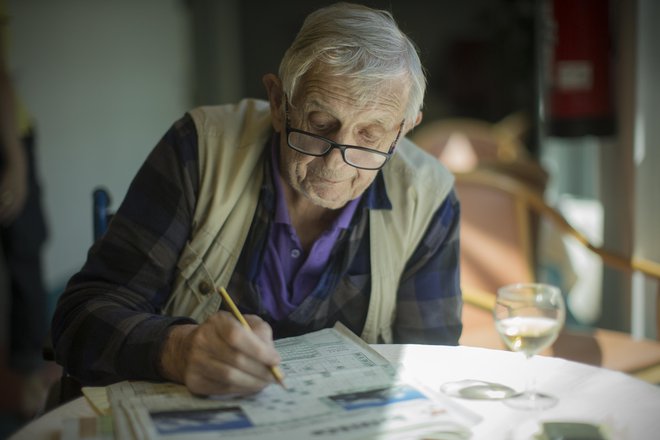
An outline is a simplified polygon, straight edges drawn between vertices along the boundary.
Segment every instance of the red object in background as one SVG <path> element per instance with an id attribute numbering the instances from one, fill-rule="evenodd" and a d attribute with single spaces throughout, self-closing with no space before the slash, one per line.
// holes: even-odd
<path id="1" fill-rule="evenodd" d="M 548 130 L 549 134 L 558 136 L 611 135 L 615 133 L 611 75 L 611 37 L 609 21 L 609 0 L 553 0 L 552 5 L 556 34 L 551 69 L 552 81 L 549 100 L 549 119 Z"/>

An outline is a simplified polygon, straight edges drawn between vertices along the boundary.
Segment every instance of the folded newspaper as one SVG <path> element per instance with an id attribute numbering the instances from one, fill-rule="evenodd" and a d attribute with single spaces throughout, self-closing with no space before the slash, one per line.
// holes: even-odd
<path id="1" fill-rule="evenodd" d="M 120 439 L 250 439 L 286 440 L 303 439 L 392 439 L 462 439 L 471 437 L 470 427 L 479 421 L 479 417 L 440 394 L 428 389 L 409 377 L 340 324 L 335 327 L 300 336 L 276 340 L 275 345 L 282 358 L 281 368 L 285 375 L 287 390 L 274 383 L 257 394 L 245 397 L 194 396 L 183 386 L 174 384 L 127 381 L 111 385 L 107 389 L 114 422 L 114 437 Z"/>

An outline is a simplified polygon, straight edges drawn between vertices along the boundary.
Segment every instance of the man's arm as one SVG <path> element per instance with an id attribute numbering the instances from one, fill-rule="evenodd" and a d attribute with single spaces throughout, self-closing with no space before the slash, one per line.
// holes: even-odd
<path id="1" fill-rule="evenodd" d="M 462 307 L 459 269 L 460 245 L 459 236 L 460 206 L 453 189 L 434 215 L 422 240 L 408 262 L 401 279 L 397 299 L 397 313 L 394 325 L 394 342 L 399 343 L 413 343 L 457 345 L 462 331 L 461 315 Z"/>
<path id="2" fill-rule="evenodd" d="M 178 257 L 188 238 L 197 194 L 197 138 L 191 118 L 186 116 L 172 127 L 151 153 L 135 177 L 122 204 L 116 212 L 104 236 L 93 245 L 88 254 L 87 260 L 80 272 L 73 276 L 59 300 L 52 322 L 52 334 L 57 360 L 73 375 L 86 384 L 101 384 L 127 378 L 161 379 L 157 366 L 163 343 L 171 325 L 194 322 L 190 319 L 168 317 L 159 315 L 169 296 Z"/>
<path id="3" fill-rule="evenodd" d="M 268 366 L 278 365 L 280 358 L 273 345 L 271 328 L 257 316 L 245 316 L 255 333 L 247 332 L 229 312 L 220 311 L 200 325 L 190 318 L 161 316 L 161 311 L 169 298 L 180 252 L 189 238 L 198 187 L 197 137 L 193 121 L 187 115 L 169 131 L 150 155 L 132 183 L 124 201 L 114 216 L 105 235 L 91 249 L 83 269 L 72 278 L 60 300 L 53 321 L 52 332 L 56 348 L 57 359 L 69 372 L 86 384 L 104 384 L 125 379 L 168 380 L 184 384 L 194 393 L 215 394 L 257 391 L 274 380 Z"/>

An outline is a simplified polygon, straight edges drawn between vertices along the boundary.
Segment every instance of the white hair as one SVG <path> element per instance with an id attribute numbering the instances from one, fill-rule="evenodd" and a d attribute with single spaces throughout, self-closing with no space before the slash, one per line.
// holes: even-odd
<path id="1" fill-rule="evenodd" d="M 426 78 L 414 43 L 400 30 L 391 14 L 387 11 L 374 9 L 361 5 L 346 3 L 338 3 L 312 12 L 305 20 L 298 34 L 281 61 L 279 72 L 285 94 L 293 99 L 304 75 L 316 71 L 342 78 L 354 94 L 358 104 L 364 104 L 372 100 L 378 90 L 402 79 L 408 84 L 405 117 L 407 121 L 414 121 L 422 107 L 426 85 Z"/>

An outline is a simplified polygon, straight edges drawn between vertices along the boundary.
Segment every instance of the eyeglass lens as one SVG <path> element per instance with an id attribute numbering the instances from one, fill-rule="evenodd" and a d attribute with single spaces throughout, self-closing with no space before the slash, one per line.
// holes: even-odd
<path id="1" fill-rule="evenodd" d="M 332 144 L 324 140 L 314 136 L 294 131 L 291 131 L 288 138 L 290 145 L 296 149 L 304 153 L 317 156 L 321 156 L 325 154 L 332 148 Z M 356 148 L 338 146 L 342 151 L 344 160 L 351 165 L 364 168 L 378 168 L 383 165 L 387 159 L 386 155 L 376 153 Z"/>

